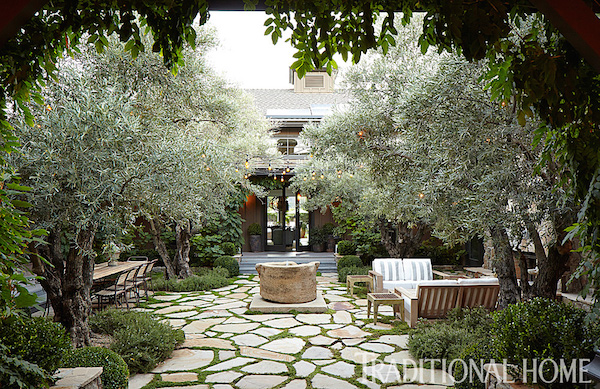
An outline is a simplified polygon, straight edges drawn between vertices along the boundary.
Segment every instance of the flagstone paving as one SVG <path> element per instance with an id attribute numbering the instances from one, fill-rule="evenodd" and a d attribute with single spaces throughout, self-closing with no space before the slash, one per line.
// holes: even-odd
<path id="1" fill-rule="evenodd" d="M 149 374 L 140 374 L 130 378 L 129 389 L 167 387 L 193 389 L 265 389 L 274 387 L 288 389 L 324 388 L 345 389 L 362 388 L 377 389 L 383 386 L 398 389 L 441 389 L 452 385 L 452 377 L 440 370 L 421 368 L 407 350 L 408 335 L 400 335 L 405 332 L 403 324 L 399 330 L 388 324 L 393 313 L 391 307 L 383 306 L 379 309 L 380 321 L 376 327 L 367 316 L 365 299 L 348 295 L 344 285 L 337 282 L 337 274 L 317 276 L 318 288 L 323 294 L 329 309 L 326 313 L 257 314 L 248 310 L 249 303 L 259 291 L 259 280 L 257 276 L 241 275 L 232 285 L 206 292 L 161 293 L 153 296 L 139 309 L 151 312 L 166 322 L 185 331 L 185 341 L 167 360 L 159 365 Z"/>

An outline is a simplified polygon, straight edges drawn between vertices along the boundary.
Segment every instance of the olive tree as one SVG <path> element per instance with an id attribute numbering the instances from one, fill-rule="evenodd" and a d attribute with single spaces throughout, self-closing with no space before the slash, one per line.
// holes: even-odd
<path id="1" fill-rule="evenodd" d="M 35 189 L 29 193 L 32 221 L 49 232 L 47 244 L 38 246 L 38 253 L 53 265 L 47 266 L 37 260 L 35 271 L 43 277 L 42 282 L 55 312 L 56 319 L 66 326 L 77 346 L 89 344 L 88 316 L 91 308 L 90 299 L 94 261 L 93 243 L 99 226 L 116 225 L 136 214 L 147 215 L 155 230 L 158 223 L 175 222 L 182 230 L 189 229 L 189 219 L 201 220 L 203 215 L 219 212 L 228 195 L 244 183 L 240 173 L 235 171 L 236 159 L 241 164 L 239 153 L 255 151 L 264 147 L 260 141 L 267 138 L 267 126 L 256 118 L 238 92 L 229 90 L 189 51 L 189 72 L 175 75 L 164 69 L 157 54 L 142 55 L 135 61 L 116 44 L 103 54 L 83 50 L 79 56 L 61 62 L 58 77 L 44 91 L 45 105 L 32 108 L 36 121 L 33 127 L 15 119 L 16 128 L 23 143 L 20 154 L 16 154 L 12 162 L 18 169 L 23 181 Z M 176 258 L 162 257 L 171 275 L 184 277 L 190 274 L 184 246 Z M 241 131 L 250 133 L 248 140 L 238 139 Z"/>

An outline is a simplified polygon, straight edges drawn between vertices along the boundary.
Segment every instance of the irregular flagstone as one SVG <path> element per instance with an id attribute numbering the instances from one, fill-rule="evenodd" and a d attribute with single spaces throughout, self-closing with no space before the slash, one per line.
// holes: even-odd
<path id="1" fill-rule="evenodd" d="M 230 350 L 234 350 L 236 349 L 230 340 L 221 339 L 215 338 L 199 338 L 195 339 L 186 339 L 182 347 L 190 348 L 192 347 L 203 348 L 201 347 L 223 349 Z"/>
<path id="2" fill-rule="evenodd" d="M 209 367 L 204 370 L 209 371 L 223 371 L 231 369 L 235 367 L 243 366 L 256 360 L 252 358 L 240 357 L 236 357 L 238 358 L 231 359 L 217 364 Z"/>
<path id="3" fill-rule="evenodd" d="M 237 287 L 236 285 L 230 285 L 215 289 L 211 290 L 214 292 L 218 292 L 227 291 L 231 289 L 233 289 Z"/>
<path id="4" fill-rule="evenodd" d="M 255 334 L 250 333 L 246 334 L 242 334 L 234 336 L 230 339 L 240 346 L 258 346 L 267 342 L 268 340 L 265 338 Z"/>
<path id="5" fill-rule="evenodd" d="M 368 342 L 360 345 L 359 347 L 368 351 L 371 351 L 379 353 L 390 353 L 394 351 L 395 349 L 394 347 L 386 344 L 373 342 Z"/>
<path id="6" fill-rule="evenodd" d="M 240 301 L 236 301 L 234 302 L 216 305 L 209 307 L 213 310 L 231 309 L 234 308 L 246 307 L 248 305 L 245 303 Z"/>
<path id="7" fill-rule="evenodd" d="M 209 309 L 211 310 L 206 310 L 199 314 L 195 316 L 190 318 L 191 319 L 202 319 L 218 317 L 227 317 L 232 316 L 232 313 L 226 310 L 217 310 Z"/>
<path id="8" fill-rule="evenodd" d="M 128 388 L 131 389 L 140 389 L 145 386 L 149 383 L 154 379 L 154 375 L 152 374 L 137 374 L 129 378 L 128 383 Z"/>
<path id="9" fill-rule="evenodd" d="M 299 377 L 307 377 L 316 369 L 315 365 L 309 362 L 305 361 L 300 361 L 294 364 L 293 365 L 293 366 L 296 372 L 296 376 Z"/>
<path id="10" fill-rule="evenodd" d="M 239 307 L 241 308 L 236 308 L 230 309 L 230 313 L 231 312 L 237 315 L 240 315 L 246 312 L 247 312 L 248 303 L 245 303 L 244 304 Z"/>
<path id="11" fill-rule="evenodd" d="M 264 324 L 271 327 L 280 328 L 289 328 L 301 325 L 301 323 L 295 319 L 293 318 L 285 318 L 281 319 L 269 320 L 262 323 Z"/>
<path id="12" fill-rule="evenodd" d="M 223 322 L 223 324 L 234 324 L 249 323 L 249 321 L 245 319 L 237 317 L 230 317 L 230 318 Z"/>
<path id="13" fill-rule="evenodd" d="M 155 311 L 154 313 L 157 314 L 166 314 L 185 311 L 194 310 L 194 307 L 178 305 L 171 305 L 173 306 L 166 307 Z"/>
<path id="14" fill-rule="evenodd" d="M 369 352 L 358 348 L 352 347 L 345 347 L 341 352 L 341 356 L 342 358 L 359 364 L 363 364 L 371 362 L 377 359 L 379 355 L 375 353 Z"/>
<path id="15" fill-rule="evenodd" d="M 250 287 L 248 286 L 242 286 L 244 287 L 240 287 L 234 290 L 234 292 L 239 293 L 245 293 L 249 291 L 250 289 Z"/>
<path id="16" fill-rule="evenodd" d="M 299 352 L 303 349 L 305 345 L 305 341 L 299 338 L 281 338 L 283 339 L 278 339 L 261 346 L 262 349 L 280 353 L 289 354 L 295 354 Z"/>
<path id="17" fill-rule="evenodd" d="M 287 373 L 288 369 L 286 365 L 280 362 L 270 361 L 263 361 L 246 366 L 240 370 L 248 373 L 257 374 L 265 373 L 274 374 Z"/>
<path id="18" fill-rule="evenodd" d="M 355 365 L 351 364 L 341 361 L 340 361 L 328 366 L 326 366 L 321 368 L 321 372 L 322 371 L 336 377 L 349 378 L 353 377 L 355 373 Z"/>
<path id="19" fill-rule="evenodd" d="M 175 328 L 179 328 L 187 324 L 186 320 L 182 319 L 166 319 L 162 321 L 165 322 L 171 326 Z"/>
<path id="20" fill-rule="evenodd" d="M 228 297 L 224 297 L 215 299 L 213 302 L 215 304 L 225 304 L 238 302 L 238 300 L 236 299 L 232 299 Z"/>
<path id="21" fill-rule="evenodd" d="M 379 381 L 383 383 L 392 383 L 400 381 L 401 378 L 400 373 L 395 365 L 389 364 L 379 363 L 381 364 L 368 365 L 363 368 L 363 374 L 367 376 L 376 378 Z"/>
<path id="22" fill-rule="evenodd" d="M 183 312 L 180 312 L 172 313 L 164 315 L 165 317 L 172 318 L 185 318 L 196 315 L 198 313 L 195 311 L 187 311 Z"/>
<path id="23" fill-rule="evenodd" d="M 352 346 L 357 345 L 365 341 L 367 339 L 363 338 L 348 338 L 346 339 L 342 339 L 343 344 L 347 346 Z"/>
<path id="24" fill-rule="evenodd" d="M 367 388 L 372 389 L 380 389 L 381 387 L 380 385 L 376 383 L 371 380 L 367 379 L 363 377 L 361 377 L 357 379 L 358 382 L 366 386 Z M 428 388 L 419 388 L 422 389 L 430 389 Z"/>
<path id="25" fill-rule="evenodd" d="M 353 309 L 356 307 L 354 305 L 349 302 L 331 302 L 328 304 L 328 308 L 338 311 L 341 310 L 348 310 Z"/>
<path id="26" fill-rule="evenodd" d="M 187 386 L 184 387 L 187 389 L 209 389 L 209 385 L 201 384 L 197 385 Z M 178 387 L 161 387 L 161 389 L 179 389 L 183 388 L 180 386 L 176 386 Z"/>
<path id="27" fill-rule="evenodd" d="M 338 350 L 340 350 L 345 347 L 344 346 L 343 344 L 338 342 L 339 343 L 336 343 L 330 346 L 331 349 Z"/>
<path id="28" fill-rule="evenodd" d="M 370 323 L 366 325 L 366 328 L 370 329 L 379 330 L 387 330 L 392 329 L 392 325 L 383 323 L 379 323 L 376 325 L 372 323 Z"/>
<path id="29" fill-rule="evenodd" d="M 418 366 L 416 361 L 409 352 L 408 350 L 402 350 L 404 351 L 397 352 L 389 355 L 384 358 L 384 362 L 397 364 Z"/>
<path id="30" fill-rule="evenodd" d="M 233 282 L 236 284 L 254 284 L 257 283 L 251 280 L 248 280 L 240 279 Z"/>
<path id="31" fill-rule="evenodd" d="M 233 293 L 229 295 L 228 296 L 228 297 L 236 299 L 243 299 L 249 296 L 245 293 Z"/>
<path id="32" fill-rule="evenodd" d="M 317 335 L 321 333 L 321 328 L 316 326 L 312 326 L 307 325 L 303 326 L 297 327 L 289 329 L 289 332 L 297 336 L 302 336 L 300 337 L 309 336 L 313 336 Z"/>
<path id="33" fill-rule="evenodd" d="M 181 372 L 179 373 L 167 373 L 161 374 L 161 378 L 163 381 L 172 382 L 178 382 L 197 381 L 198 378 L 196 373 L 186 372 Z"/>
<path id="34" fill-rule="evenodd" d="M 222 334 L 218 336 L 221 338 L 229 338 L 233 336 L 235 334 L 231 333 L 222 333 Z"/>
<path id="35" fill-rule="evenodd" d="M 343 327 L 345 325 L 341 324 L 325 324 L 320 326 L 323 328 L 326 329 L 338 329 Z"/>
<path id="36" fill-rule="evenodd" d="M 358 338 L 365 337 L 370 335 L 370 333 L 364 331 L 352 325 L 351 325 L 338 329 L 328 331 L 327 334 L 328 336 L 338 338 Z"/>
<path id="37" fill-rule="evenodd" d="M 307 349 L 302 355 L 303 360 L 304 359 L 328 359 L 333 357 L 333 356 L 332 352 L 328 349 L 324 347 L 314 346 L 312 346 Z"/>
<path id="38" fill-rule="evenodd" d="M 327 314 L 299 314 L 296 316 L 296 320 L 308 324 L 329 324 L 331 321 L 331 315 Z"/>
<path id="39" fill-rule="evenodd" d="M 409 335 L 383 335 L 376 341 L 381 342 L 398 346 L 399 348 L 406 349 L 408 348 L 408 343 Z"/>
<path id="40" fill-rule="evenodd" d="M 330 338 L 322 335 L 318 335 L 318 336 L 311 338 L 308 340 L 311 344 L 316 345 L 322 345 L 322 346 L 326 345 L 330 345 L 337 341 L 335 340 L 337 339 Z"/>
<path id="41" fill-rule="evenodd" d="M 277 335 L 282 332 L 282 330 L 271 328 L 261 327 L 251 332 L 265 337 L 269 337 Z"/>
<path id="42" fill-rule="evenodd" d="M 157 366 L 152 372 L 155 373 L 161 373 L 171 371 L 187 371 L 192 370 L 209 365 L 214 358 L 214 353 L 210 350 L 195 350 L 183 348 L 184 349 L 178 349 L 173 352 L 170 358 Z"/>
<path id="43" fill-rule="evenodd" d="M 211 330 L 218 332 L 228 332 L 239 334 L 248 332 L 257 328 L 261 324 L 257 323 L 243 323 L 241 324 L 221 324 L 213 326 Z"/>
<path id="44" fill-rule="evenodd" d="M 171 306 L 174 304 L 170 302 L 163 302 L 159 303 L 149 304 L 148 307 L 151 308 L 155 309 L 156 308 L 161 308 Z"/>
<path id="45" fill-rule="evenodd" d="M 215 337 L 217 334 L 215 332 L 211 331 L 204 331 L 206 332 L 202 333 L 208 337 Z"/>
<path id="46" fill-rule="evenodd" d="M 153 298 L 160 301 L 173 301 L 181 298 L 183 296 L 180 294 L 169 294 L 165 295 L 154 295 Z"/>
<path id="47" fill-rule="evenodd" d="M 414 382 L 419 383 L 441 385 L 445 385 L 449 386 L 454 384 L 453 377 L 445 371 L 438 369 L 429 369 L 417 367 L 415 368 L 405 368 L 403 374 L 403 378 L 404 382 Z"/>
<path id="48" fill-rule="evenodd" d="M 205 382 L 214 383 L 230 383 L 234 381 L 243 375 L 243 374 L 238 372 L 232 371 L 225 371 L 223 372 L 215 373 L 207 376 L 205 379 Z"/>
<path id="49" fill-rule="evenodd" d="M 187 325 L 182 328 L 185 333 L 203 333 L 207 329 L 214 325 L 224 322 L 225 318 L 212 318 L 210 319 L 198 320 L 194 321 Z"/>
<path id="50" fill-rule="evenodd" d="M 317 365 L 322 366 L 330 364 L 336 362 L 336 360 L 334 359 L 327 359 L 323 360 L 311 360 Z"/>
<path id="51" fill-rule="evenodd" d="M 331 302 L 346 302 L 350 301 L 350 299 L 345 297 L 334 294 L 326 293 L 323 297 Z"/>
<path id="52" fill-rule="evenodd" d="M 335 378 L 322 374 L 316 374 L 311 381 L 313 388 L 320 389 L 330 389 L 334 388 L 339 389 L 355 389 L 355 386 L 345 381 Z"/>
<path id="53" fill-rule="evenodd" d="M 258 322 L 262 322 L 270 320 L 289 318 L 293 317 L 293 315 L 287 314 L 257 314 L 249 315 L 245 314 L 247 315 L 240 315 L 245 319 Z"/>
<path id="54" fill-rule="evenodd" d="M 242 346 L 240 349 L 240 355 L 250 357 L 288 362 L 292 362 L 295 358 L 291 356 L 275 352 L 252 347 Z"/>
<path id="55" fill-rule="evenodd" d="M 344 289 L 334 288 L 336 289 L 329 290 L 328 293 L 330 294 L 341 295 L 346 294 L 346 290 Z"/>
<path id="56" fill-rule="evenodd" d="M 289 383 L 282 387 L 282 389 L 305 389 L 307 386 L 307 384 L 305 380 L 300 379 L 296 379 L 289 382 Z"/>
<path id="57" fill-rule="evenodd" d="M 225 384 L 216 384 L 211 388 L 216 389 L 234 389 L 231 385 Z M 177 388 L 180 389 L 182 388 Z"/>
<path id="58" fill-rule="evenodd" d="M 348 324 L 352 323 L 352 315 L 347 311 L 339 310 L 341 311 L 336 311 L 336 312 L 333 316 L 334 323 L 341 324 Z"/>
<path id="59" fill-rule="evenodd" d="M 219 352 L 218 350 L 218 356 L 220 361 L 224 361 L 228 359 L 230 359 L 236 356 L 236 355 L 235 351 L 220 350 Z"/>
<path id="60" fill-rule="evenodd" d="M 241 389 L 267 389 L 272 388 L 279 385 L 288 379 L 288 377 L 285 377 L 273 375 L 249 375 L 244 377 L 237 382 L 236 386 Z"/>
<path id="61" fill-rule="evenodd" d="M 202 307 L 207 307 L 205 306 L 211 305 L 211 303 L 197 298 L 194 299 L 194 300 L 182 302 L 180 303 L 181 305 L 180 306 Z"/>

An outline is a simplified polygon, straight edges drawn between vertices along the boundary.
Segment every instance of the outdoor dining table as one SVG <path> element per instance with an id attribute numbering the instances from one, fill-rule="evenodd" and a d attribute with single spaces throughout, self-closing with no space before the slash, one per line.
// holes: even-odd
<path id="1" fill-rule="evenodd" d="M 94 268 L 93 281 L 96 282 L 102 279 L 131 270 L 144 264 L 147 261 L 129 261 L 125 262 L 118 262 L 113 266 L 108 266 L 108 263 L 103 263 L 95 265 Z"/>

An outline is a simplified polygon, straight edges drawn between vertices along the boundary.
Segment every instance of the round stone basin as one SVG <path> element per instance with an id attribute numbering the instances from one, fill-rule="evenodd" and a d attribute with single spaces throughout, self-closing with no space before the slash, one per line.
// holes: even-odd
<path id="1" fill-rule="evenodd" d="M 260 294 L 263 299 L 280 303 L 300 303 L 309 302 L 315 300 L 317 296 L 316 277 L 319 262 L 312 262 L 305 264 L 297 264 L 294 262 L 289 261 L 287 262 L 274 262 L 260 263 L 255 266 L 260 278 Z"/>

